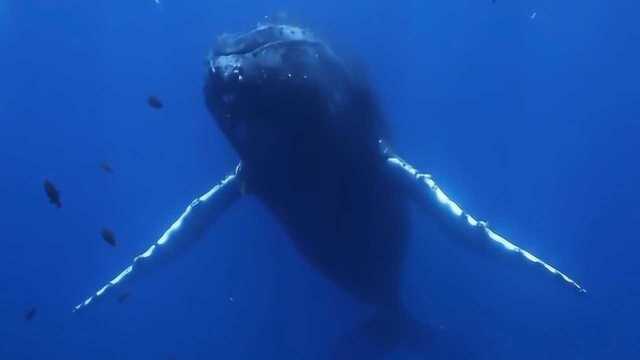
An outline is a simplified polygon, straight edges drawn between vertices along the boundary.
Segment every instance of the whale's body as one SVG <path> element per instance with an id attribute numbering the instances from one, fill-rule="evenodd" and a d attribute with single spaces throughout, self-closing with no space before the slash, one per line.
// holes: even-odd
<path id="1" fill-rule="evenodd" d="M 205 92 L 207 102 L 218 124 L 241 156 L 248 191 L 264 202 L 284 225 L 300 253 L 334 282 L 368 303 L 392 303 L 396 301 L 400 270 L 407 237 L 407 196 L 387 191 L 392 182 L 377 140 L 386 136 L 384 124 L 368 86 L 363 80 L 353 78 L 347 69 L 328 47 L 299 28 L 282 25 L 260 27 L 247 34 L 225 37 L 211 59 Z"/>

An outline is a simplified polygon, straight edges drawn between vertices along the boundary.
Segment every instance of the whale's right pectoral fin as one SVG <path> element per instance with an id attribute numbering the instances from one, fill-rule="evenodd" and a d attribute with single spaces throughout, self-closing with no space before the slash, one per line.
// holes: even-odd
<path id="1" fill-rule="evenodd" d="M 235 173 L 228 176 L 206 193 L 193 201 L 182 214 L 164 233 L 155 243 L 144 252 L 133 259 L 132 263 L 118 275 L 110 281 L 94 294 L 74 308 L 74 312 L 81 310 L 100 299 L 109 296 L 145 271 L 153 271 L 169 255 L 176 253 L 179 249 L 187 246 L 200 236 L 203 231 L 212 223 L 231 205 L 242 196 L 241 165 L 236 168 Z"/>
<path id="2" fill-rule="evenodd" d="M 520 256 L 523 260 L 536 265 L 576 290 L 581 293 L 586 293 L 585 289 L 570 277 L 533 254 L 510 241 L 490 228 L 487 223 L 476 219 L 450 198 L 438 185 L 430 174 L 420 172 L 410 164 L 398 156 L 392 153 L 383 141 L 380 142 L 388 167 L 396 177 L 400 187 L 408 191 L 420 206 L 454 233 L 468 238 L 472 241 L 496 245 L 498 249 L 503 249 L 508 253 Z"/>

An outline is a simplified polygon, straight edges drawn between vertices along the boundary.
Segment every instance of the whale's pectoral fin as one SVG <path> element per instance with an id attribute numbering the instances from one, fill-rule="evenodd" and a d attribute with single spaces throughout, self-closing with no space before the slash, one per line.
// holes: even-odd
<path id="1" fill-rule="evenodd" d="M 390 151 L 381 140 L 382 150 L 387 163 L 402 184 L 402 186 L 410 192 L 411 196 L 417 199 L 421 206 L 427 210 L 434 217 L 453 227 L 459 233 L 471 236 L 473 240 L 486 240 L 512 253 L 520 255 L 524 260 L 540 266 L 549 273 L 555 276 L 582 293 L 587 293 L 584 288 L 565 274 L 529 252 L 519 247 L 489 228 L 487 223 L 479 220 L 464 211 L 461 207 L 448 197 L 436 183 L 430 174 L 420 172 L 408 163 Z"/>
<path id="2" fill-rule="evenodd" d="M 132 263 L 118 275 L 95 293 L 74 308 L 74 312 L 81 310 L 98 300 L 111 295 L 141 273 L 147 271 L 153 271 L 168 256 L 177 252 L 181 248 L 188 246 L 194 240 L 198 238 L 208 225 L 212 223 L 232 204 L 242 195 L 241 165 L 236 168 L 235 173 L 228 176 L 206 193 L 193 201 L 182 214 L 164 233 L 159 239 L 144 252 L 133 259 Z"/>

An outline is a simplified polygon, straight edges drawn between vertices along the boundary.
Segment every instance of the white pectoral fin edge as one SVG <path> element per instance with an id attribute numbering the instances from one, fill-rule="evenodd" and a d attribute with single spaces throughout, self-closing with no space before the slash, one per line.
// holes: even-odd
<path id="1" fill-rule="evenodd" d="M 139 273 L 141 267 L 148 267 L 153 269 L 153 265 L 157 263 L 160 256 L 163 252 L 167 252 L 177 247 L 186 245 L 181 243 L 193 241 L 207 225 L 211 223 L 241 196 L 240 164 L 234 174 L 229 175 L 203 195 L 195 199 L 185 210 L 181 215 L 164 233 L 157 241 L 141 254 L 135 257 L 131 264 L 94 294 L 75 307 L 73 313 L 85 308 L 98 300 L 111 294 L 125 282 Z"/>
<path id="2" fill-rule="evenodd" d="M 569 285 L 573 287 L 581 293 L 587 293 L 585 289 L 570 277 L 526 250 L 522 249 L 494 231 L 484 222 L 476 219 L 472 216 L 464 211 L 460 206 L 448 197 L 436 183 L 431 175 L 426 173 L 422 173 L 405 161 L 391 152 L 388 148 L 384 147 L 382 152 L 385 154 L 387 163 L 399 174 L 403 177 L 402 181 L 406 183 L 413 188 L 418 188 L 421 194 L 420 199 L 428 202 L 425 204 L 430 210 L 449 217 L 454 217 L 461 220 L 455 223 L 461 226 L 468 226 L 470 229 L 475 230 L 484 238 L 498 245 L 509 252 L 520 255 L 527 261 L 540 266 L 551 274 L 556 276 Z"/>

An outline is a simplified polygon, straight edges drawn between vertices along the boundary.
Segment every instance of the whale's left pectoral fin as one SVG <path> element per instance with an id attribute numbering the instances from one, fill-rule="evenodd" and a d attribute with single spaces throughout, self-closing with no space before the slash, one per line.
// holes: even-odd
<path id="1" fill-rule="evenodd" d="M 416 198 L 420 205 L 428 211 L 430 215 L 445 223 L 461 234 L 470 235 L 474 240 L 490 242 L 511 253 L 519 255 L 525 260 L 541 267 L 581 293 L 587 293 L 584 288 L 565 274 L 529 252 L 519 247 L 491 229 L 486 222 L 478 220 L 466 212 L 446 194 L 436 183 L 430 174 L 420 172 L 406 161 L 394 154 L 381 142 L 383 152 L 387 164 L 397 178 L 403 188 L 408 189 L 412 197 Z"/>
<path id="2" fill-rule="evenodd" d="M 135 277 L 146 271 L 152 271 L 157 268 L 162 261 L 182 248 L 187 246 L 194 240 L 198 238 L 208 225 L 212 224 L 220 215 L 242 195 L 241 166 L 236 167 L 235 173 L 228 176 L 203 195 L 195 199 L 180 216 L 164 233 L 159 239 L 144 252 L 133 259 L 132 263 L 118 275 L 91 296 L 74 308 L 74 313 L 85 308 L 98 300 L 115 294 L 116 290 L 121 288 Z"/>

